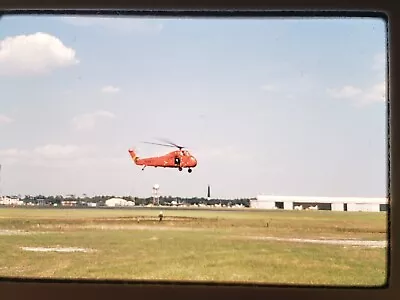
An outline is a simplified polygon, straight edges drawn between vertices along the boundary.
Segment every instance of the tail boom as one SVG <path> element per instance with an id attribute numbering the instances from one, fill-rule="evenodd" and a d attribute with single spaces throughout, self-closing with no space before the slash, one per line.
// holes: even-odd
<path id="1" fill-rule="evenodd" d="M 134 163 L 137 165 L 140 163 L 138 162 L 139 158 L 136 153 L 133 149 L 129 149 L 128 151 Z"/>

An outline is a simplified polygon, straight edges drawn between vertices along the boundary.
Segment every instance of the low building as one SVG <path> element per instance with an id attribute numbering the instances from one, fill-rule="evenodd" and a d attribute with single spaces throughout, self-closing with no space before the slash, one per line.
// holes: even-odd
<path id="1" fill-rule="evenodd" d="M 0 205 L 24 205 L 24 202 L 19 199 L 20 198 L 10 197 L 0 197 Z"/>
<path id="2" fill-rule="evenodd" d="M 75 200 L 64 200 L 66 201 L 61 201 L 61 205 L 64 206 L 75 206 L 77 205 L 77 201 Z"/>
<path id="3" fill-rule="evenodd" d="M 109 207 L 124 206 L 134 206 L 135 204 L 136 203 L 132 201 L 128 201 L 120 198 L 111 198 L 105 201 L 105 205 Z"/>
<path id="4" fill-rule="evenodd" d="M 250 207 L 261 209 L 283 209 L 287 210 L 302 209 L 311 209 L 339 211 L 369 211 L 373 212 L 386 211 L 388 204 L 388 199 L 383 197 L 384 198 L 342 197 L 318 197 L 296 196 L 259 195 L 255 199 L 250 201 Z"/>

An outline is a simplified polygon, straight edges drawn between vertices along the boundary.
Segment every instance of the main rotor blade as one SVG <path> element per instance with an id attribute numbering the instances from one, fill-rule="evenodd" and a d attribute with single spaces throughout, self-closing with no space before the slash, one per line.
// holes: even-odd
<path id="1" fill-rule="evenodd" d="M 159 140 L 171 145 L 172 145 L 180 149 L 185 148 L 186 148 L 186 147 L 178 145 L 168 140 L 164 139 L 158 138 Z"/>
<path id="2" fill-rule="evenodd" d="M 170 147 L 174 148 L 176 146 L 170 145 L 157 143 L 147 142 L 143 142 L 143 143 L 156 145 Z"/>

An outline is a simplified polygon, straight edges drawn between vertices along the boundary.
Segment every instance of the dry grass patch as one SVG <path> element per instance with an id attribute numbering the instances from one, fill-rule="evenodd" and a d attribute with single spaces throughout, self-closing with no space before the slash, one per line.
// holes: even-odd
<path id="1" fill-rule="evenodd" d="M 0 209 L 0 230 L 39 232 L 47 231 L 47 234 L 3 235 L 0 241 L 0 276 L 40 277 L 55 278 L 125 279 L 244 282 L 343 285 L 379 285 L 384 283 L 386 276 L 386 249 L 355 248 L 338 245 L 322 245 L 291 242 L 283 239 L 292 238 L 379 239 L 384 241 L 386 233 L 386 219 L 384 214 L 317 212 L 250 212 L 164 211 L 165 219 L 160 223 L 157 218 L 158 210 L 118 210 L 16 209 Z M 96 250 L 92 252 L 39 252 L 25 251 L 20 247 L 57 248 L 73 247 Z M 272 240 L 248 239 L 252 237 L 277 237 L 284 240 Z"/>

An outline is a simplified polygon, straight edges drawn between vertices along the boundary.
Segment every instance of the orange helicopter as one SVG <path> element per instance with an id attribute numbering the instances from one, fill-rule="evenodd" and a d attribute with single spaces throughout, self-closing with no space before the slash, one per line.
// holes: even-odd
<path id="1" fill-rule="evenodd" d="M 129 149 L 128 151 L 134 163 L 139 166 L 143 166 L 142 171 L 148 166 L 154 167 L 173 168 L 178 168 L 179 172 L 183 170 L 183 168 L 188 168 L 188 172 L 191 173 L 193 168 L 197 166 L 197 160 L 188 150 L 184 150 L 185 147 L 180 146 L 175 144 L 171 142 L 167 142 L 168 144 L 153 143 L 149 142 L 144 142 L 144 143 L 163 146 L 170 147 L 175 147 L 179 149 L 168 153 L 164 155 L 160 156 L 143 158 L 137 156 L 136 152 L 132 149 Z"/>

